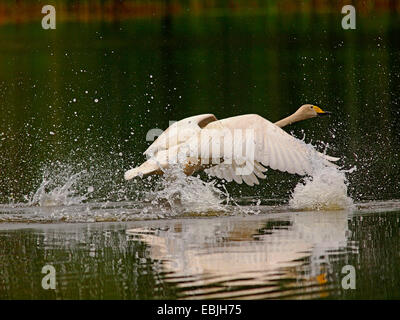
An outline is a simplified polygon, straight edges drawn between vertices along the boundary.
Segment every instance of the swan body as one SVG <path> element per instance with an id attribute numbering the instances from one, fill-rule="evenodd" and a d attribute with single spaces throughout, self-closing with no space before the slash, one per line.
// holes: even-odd
<path id="1" fill-rule="evenodd" d="M 288 125 L 292 123 L 328 113 L 315 106 L 309 105 L 304 105 L 292 115 L 275 123 L 271 122 L 256 114 L 247 114 L 219 120 L 212 114 L 206 114 L 190 117 L 174 123 L 160 135 L 144 153 L 149 159 L 137 168 L 126 171 L 125 176 L 126 181 L 140 175 L 161 174 L 173 164 L 181 164 L 185 173 L 190 175 L 199 170 L 204 170 L 209 175 L 241 184 L 243 181 L 249 185 L 259 184 L 258 179 L 265 179 L 266 167 L 288 173 L 303 175 L 312 175 L 314 169 L 313 161 L 317 160 L 326 165 L 332 165 L 329 161 L 336 161 L 340 158 L 331 157 L 318 152 L 311 146 L 285 132 L 281 127 Z"/>

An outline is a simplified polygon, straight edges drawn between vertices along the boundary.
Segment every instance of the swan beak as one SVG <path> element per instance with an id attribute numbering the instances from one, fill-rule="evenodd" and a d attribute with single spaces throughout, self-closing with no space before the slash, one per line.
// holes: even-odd
<path id="1" fill-rule="evenodd" d="M 313 107 L 317 114 L 317 116 L 326 116 L 332 114 L 332 113 L 328 111 L 324 111 L 320 108 L 316 106 L 313 106 Z"/>

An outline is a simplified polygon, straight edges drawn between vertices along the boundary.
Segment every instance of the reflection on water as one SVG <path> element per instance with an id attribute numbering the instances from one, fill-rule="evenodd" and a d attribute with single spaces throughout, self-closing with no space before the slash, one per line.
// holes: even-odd
<path id="1" fill-rule="evenodd" d="M 260 206 L 261 214 L 195 218 L 180 218 L 159 220 L 110 223 L 36 224 L 0 224 L 0 298 L 7 299 L 23 298 L 32 299 L 185 299 L 220 298 L 246 299 L 283 298 L 297 299 L 314 298 L 400 298 L 398 264 L 400 237 L 399 203 L 395 202 L 360 204 L 355 211 L 307 212 L 262 212 L 264 207 Z M 52 292 L 41 289 L 41 268 L 47 264 L 53 264 L 57 272 L 57 288 Z M 342 269 L 347 264 L 354 265 L 357 273 L 357 290 L 345 290 L 341 289 Z"/>
<path id="2" fill-rule="evenodd" d="M 289 216 L 285 219 L 257 219 L 247 218 L 244 223 L 243 219 L 218 220 L 199 220 L 195 223 L 191 220 L 173 221 L 162 223 L 160 227 L 140 227 L 128 230 L 128 234 L 149 245 L 149 256 L 153 259 L 163 261 L 163 268 L 166 273 L 165 279 L 180 288 L 180 296 L 196 298 L 260 298 L 290 296 L 299 294 L 311 297 L 324 297 L 335 287 L 326 278 L 329 267 L 328 252 L 338 254 L 357 252 L 357 245 L 346 238 L 348 229 L 346 212 L 305 212 Z"/>

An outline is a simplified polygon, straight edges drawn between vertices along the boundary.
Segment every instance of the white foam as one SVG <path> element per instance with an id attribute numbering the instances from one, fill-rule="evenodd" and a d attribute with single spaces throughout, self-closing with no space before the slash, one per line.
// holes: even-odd
<path id="1" fill-rule="evenodd" d="M 228 197 L 228 194 L 220 190 L 215 185 L 216 181 L 206 182 L 195 176 L 186 176 L 178 164 L 165 171 L 155 189 L 147 193 L 147 197 L 152 199 L 152 203 L 158 206 L 166 203 L 168 208 L 173 213 L 194 212 L 194 213 L 225 210 L 222 204 Z"/>
<path id="2" fill-rule="evenodd" d="M 312 177 L 307 177 L 294 188 L 289 202 L 289 206 L 294 209 L 311 210 L 340 210 L 348 208 L 352 206 L 353 202 L 347 193 L 347 180 L 344 172 L 341 171 L 335 167 L 325 166 L 321 166 L 315 170 Z"/>

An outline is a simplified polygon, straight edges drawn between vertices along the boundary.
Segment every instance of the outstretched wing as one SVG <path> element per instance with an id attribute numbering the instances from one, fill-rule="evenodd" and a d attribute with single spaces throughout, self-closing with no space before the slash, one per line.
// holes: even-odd
<path id="1" fill-rule="evenodd" d="M 237 170 L 240 166 L 235 163 L 229 165 L 224 163 L 214 166 L 204 170 L 208 175 L 216 177 L 220 179 L 224 179 L 229 182 L 234 181 L 239 184 L 242 184 L 243 180 L 247 184 L 251 186 L 255 184 L 259 184 L 258 178 L 265 179 L 266 177 L 264 173 L 268 169 L 263 166 L 257 161 L 254 161 L 254 168 L 252 174 L 243 174 L 237 173 Z"/>
<path id="2" fill-rule="evenodd" d="M 319 165 L 333 165 L 328 161 L 335 161 L 339 159 L 327 156 L 318 152 L 310 145 L 290 135 L 274 124 L 258 115 L 245 115 L 212 122 L 200 131 L 198 139 L 191 139 L 190 151 L 196 150 L 201 163 L 218 164 L 206 170 L 208 174 L 239 183 L 243 181 L 250 185 L 258 184 L 258 178 L 264 179 L 265 167 L 293 174 L 303 175 L 307 174 L 311 175 Z"/>
<path id="3" fill-rule="evenodd" d="M 178 144 L 180 144 L 186 141 L 191 137 L 196 134 L 204 127 L 211 122 L 217 121 L 216 117 L 212 114 L 203 114 L 201 115 L 193 116 L 179 121 L 174 123 L 161 134 L 148 148 L 144 153 L 144 155 L 151 156 L 162 150 L 166 150 Z"/>

